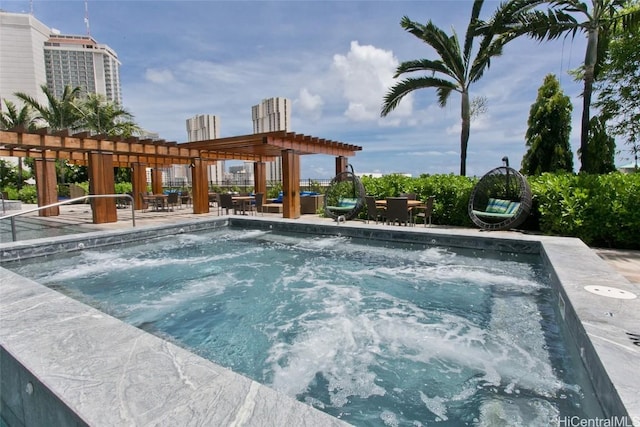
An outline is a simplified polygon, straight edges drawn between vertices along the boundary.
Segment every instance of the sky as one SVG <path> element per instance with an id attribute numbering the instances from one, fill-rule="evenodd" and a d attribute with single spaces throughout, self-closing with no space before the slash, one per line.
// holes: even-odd
<path id="1" fill-rule="evenodd" d="M 121 63 L 120 74 L 123 103 L 139 125 L 168 141 L 186 142 L 186 119 L 199 114 L 214 114 L 220 119 L 220 138 L 252 133 L 251 107 L 270 97 L 285 97 L 292 101 L 291 128 L 293 132 L 361 146 L 362 150 L 349 160 L 357 173 L 458 174 L 460 169 L 460 95 L 453 92 L 446 107 L 439 107 L 434 89 L 420 89 L 405 97 L 393 113 L 380 117 L 384 94 L 394 85 L 395 68 L 403 61 L 425 58 L 438 59 L 433 49 L 400 27 L 402 16 L 421 23 L 430 21 L 450 34 L 454 30 L 462 40 L 470 19 L 472 0 L 355 1 L 337 0 L 241 1 L 200 0 L 194 1 L 88 0 L 88 20 L 85 21 L 85 1 L 0 0 L 0 9 L 11 12 L 32 12 L 39 21 L 66 34 L 87 34 L 87 21 L 91 37 L 115 50 Z M 571 143 L 574 154 L 574 170 L 580 169 L 577 153 L 582 106 L 581 85 L 566 72 L 581 65 L 587 41 L 582 33 L 575 36 L 542 43 L 528 38 L 517 39 L 506 46 L 501 57 L 494 58 L 481 80 L 471 86 L 471 97 L 486 97 L 488 111 L 472 121 L 467 158 L 467 176 L 479 176 L 500 165 L 506 155 L 517 170 L 526 151 L 525 138 L 529 111 L 547 74 L 555 74 L 573 105 Z M 335 173 L 335 159 L 325 155 L 308 155 L 301 158 L 301 178 L 331 178 Z M 500 2 L 486 0 L 480 18 L 489 18 Z"/>

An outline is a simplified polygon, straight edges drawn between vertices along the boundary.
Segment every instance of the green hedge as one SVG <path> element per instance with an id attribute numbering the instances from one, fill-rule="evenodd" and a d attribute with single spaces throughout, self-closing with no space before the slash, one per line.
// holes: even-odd
<path id="1" fill-rule="evenodd" d="M 533 194 L 533 209 L 530 219 L 523 227 L 544 234 L 581 238 L 587 245 L 619 248 L 640 249 L 640 174 L 611 173 L 604 175 L 545 174 L 528 178 Z M 396 196 L 402 193 L 416 193 L 418 198 L 423 200 L 432 195 L 436 197 L 432 220 L 434 224 L 469 227 L 473 226 L 468 216 L 467 207 L 471 191 L 479 178 L 464 177 L 452 175 L 424 175 L 414 178 L 401 175 L 387 175 L 380 178 L 362 177 L 367 194 L 379 198 Z"/>
<path id="2" fill-rule="evenodd" d="M 640 174 L 627 174 L 614 173 L 605 175 L 569 174 L 561 175 L 547 174 L 529 179 L 539 220 L 539 230 L 545 234 L 578 237 L 589 245 L 621 248 L 640 249 Z"/>

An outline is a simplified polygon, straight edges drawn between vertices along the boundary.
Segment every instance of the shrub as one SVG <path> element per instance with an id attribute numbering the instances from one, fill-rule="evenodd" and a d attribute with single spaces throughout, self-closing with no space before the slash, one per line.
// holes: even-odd
<path id="1" fill-rule="evenodd" d="M 118 194 L 123 194 L 132 193 L 133 189 L 132 188 L 132 183 L 128 182 L 118 182 L 120 183 L 115 183 L 115 193 Z M 88 188 L 88 184 L 87 182 L 87 186 Z"/>
<path id="2" fill-rule="evenodd" d="M 28 185 L 20 189 L 18 193 L 18 199 L 24 203 L 33 204 L 37 204 L 37 193 L 35 185 Z"/>
<path id="3" fill-rule="evenodd" d="M 18 200 L 19 198 L 18 191 L 14 186 L 6 185 L 2 190 L 2 192 L 6 195 L 5 199 L 8 200 Z"/>
<path id="4" fill-rule="evenodd" d="M 529 178 L 539 215 L 540 231 L 545 234 L 578 237 L 588 245 L 624 248 L 640 248 L 640 175 L 612 173 L 603 175 L 542 174 L 542 176 Z"/>
<path id="5" fill-rule="evenodd" d="M 59 197 L 67 197 L 67 199 L 70 195 L 70 190 L 69 185 L 63 185 L 59 184 L 57 187 L 57 193 Z"/>
<path id="6" fill-rule="evenodd" d="M 280 183 L 275 183 L 267 189 L 267 193 L 266 197 L 269 198 L 277 198 L 282 190 L 282 184 Z"/>

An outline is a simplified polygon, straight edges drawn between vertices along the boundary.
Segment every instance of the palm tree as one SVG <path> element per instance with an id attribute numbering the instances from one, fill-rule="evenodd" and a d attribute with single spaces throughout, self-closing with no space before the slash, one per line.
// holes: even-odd
<path id="1" fill-rule="evenodd" d="M 591 8 L 587 3 L 576 0 L 510 0 L 500 6 L 489 22 L 478 26 L 479 31 L 491 36 L 500 32 L 509 40 L 521 35 L 527 35 L 537 40 L 554 39 L 562 35 L 575 34 L 582 31 L 588 36 L 582 78 L 584 83 L 583 94 L 583 108 L 581 122 L 580 152 L 581 156 L 581 171 L 588 172 L 589 158 L 588 142 L 591 100 L 594 80 L 596 79 L 598 61 L 602 59 L 607 45 L 607 34 L 616 27 L 620 27 L 624 30 L 635 28 L 640 24 L 640 10 L 627 9 L 624 13 L 620 13 L 626 4 L 626 0 L 591 0 Z M 546 13 L 535 8 L 544 4 L 551 5 Z M 584 19 L 580 21 L 573 14 L 582 15 Z"/>
<path id="2" fill-rule="evenodd" d="M 440 106 L 445 107 L 452 91 L 461 93 L 461 133 L 460 176 L 466 176 L 466 165 L 467 149 L 470 132 L 471 112 L 469 93 L 470 85 L 479 80 L 490 64 L 491 58 L 501 55 L 506 38 L 497 38 L 485 37 L 479 46 L 474 58 L 472 58 L 474 40 L 476 36 L 475 28 L 484 0 L 474 0 L 471 16 L 465 37 L 464 44 L 461 48 L 456 31 L 450 36 L 430 21 L 425 25 L 411 21 L 407 16 L 402 18 L 401 25 L 404 29 L 420 39 L 435 50 L 440 59 L 421 59 L 403 62 L 397 68 L 394 79 L 406 73 L 422 71 L 432 74 L 426 76 L 406 78 L 393 86 L 385 96 L 381 116 L 385 116 L 391 112 L 407 94 L 417 89 L 435 88 Z"/>
<path id="3" fill-rule="evenodd" d="M 6 99 L 4 99 L 7 111 L 0 112 L 0 126 L 4 129 L 9 129 L 22 127 L 28 130 L 34 130 L 35 126 L 30 105 L 24 105 L 19 111 L 14 103 Z M 18 174 L 17 187 L 19 191 L 22 187 L 23 177 L 23 169 L 22 158 L 18 156 Z"/>
<path id="4" fill-rule="evenodd" d="M 105 134 L 111 136 L 116 136 L 129 137 L 140 133 L 141 129 L 133 120 L 133 115 L 113 102 L 108 102 L 105 97 L 99 94 L 89 94 L 86 100 L 80 100 L 74 104 L 80 117 L 80 121 L 79 125 L 83 129 L 94 132 L 98 134 Z"/>
<path id="5" fill-rule="evenodd" d="M 35 126 L 30 105 L 25 105 L 19 110 L 14 103 L 6 99 L 4 99 L 5 106 L 7 111 L 0 112 L 0 125 L 4 129 L 9 129 L 19 127 L 23 127 L 26 129 L 32 130 Z"/>
<path id="6" fill-rule="evenodd" d="M 61 99 L 56 98 L 46 85 L 41 85 L 41 89 L 47 98 L 49 105 L 42 105 L 34 98 L 25 93 L 20 92 L 13 94 L 37 112 L 36 120 L 40 120 L 46 123 L 46 126 L 55 131 L 68 129 L 75 130 L 79 128 L 78 122 L 79 118 L 74 102 L 79 96 L 81 91 L 80 87 L 71 88 L 70 86 L 65 86 Z"/>

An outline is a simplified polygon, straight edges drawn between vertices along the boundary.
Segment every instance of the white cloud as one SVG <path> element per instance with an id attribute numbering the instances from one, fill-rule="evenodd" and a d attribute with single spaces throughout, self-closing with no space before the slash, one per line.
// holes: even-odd
<path id="1" fill-rule="evenodd" d="M 319 119 L 322 114 L 322 109 L 324 102 L 321 96 L 316 94 L 311 94 L 308 89 L 305 87 L 300 90 L 298 99 L 294 101 L 297 108 L 298 106 L 304 116 L 309 117 L 315 120 Z"/>
<path id="2" fill-rule="evenodd" d="M 392 52 L 369 45 L 360 45 L 357 40 L 350 43 L 350 51 L 345 55 L 335 54 L 333 60 L 333 68 L 339 75 L 342 86 L 343 96 L 348 102 L 348 107 L 344 113 L 346 117 L 354 121 L 366 121 L 379 119 L 380 111 L 385 93 L 394 83 L 393 76 L 398 63 Z M 411 96 L 407 96 L 396 109 L 395 115 L 406 116 L 410 114 L 412 109 L 412 101 Z"/>
<path id="3" fill-rule="evenodd" d="M 156 69 L 147 69 L 145 73 L 145 78 L 149 81 L 153 83 L 160 84 L 169 83 L 175 80 L 173 75 L 171 71 L 166 69 L 162 70 Z"/>

